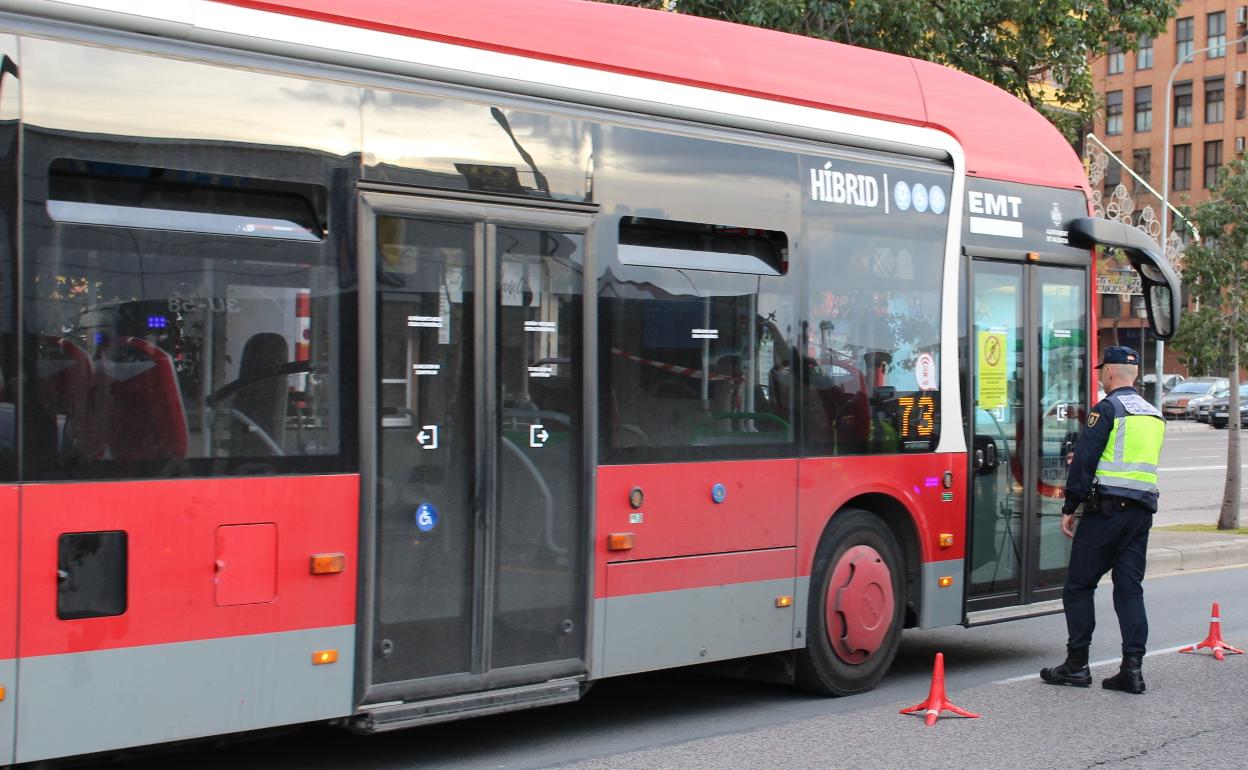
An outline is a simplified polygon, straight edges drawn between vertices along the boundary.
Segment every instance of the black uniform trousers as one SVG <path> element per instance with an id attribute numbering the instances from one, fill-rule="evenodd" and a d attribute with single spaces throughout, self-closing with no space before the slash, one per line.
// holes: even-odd
<path id="1" fill-rule="evenodd" d="M 1102 513 L 1084 513 L 1074 536 L 1068 572 L 1063 592 L 1063 601 L 1068 630 L 1068 648 L 1086 648 L 1090 645 L 1095 625 L 1094 593 L 1099 580 L 1112 569 L 1113 601 L 1121 632 L 1123 655 L 1144 656 L 1148 632 L 1142 589 L 1149 532 L 1153 522 L 1153 512 L 1129 499 L 1107 496 L 1102 498 Z"/>

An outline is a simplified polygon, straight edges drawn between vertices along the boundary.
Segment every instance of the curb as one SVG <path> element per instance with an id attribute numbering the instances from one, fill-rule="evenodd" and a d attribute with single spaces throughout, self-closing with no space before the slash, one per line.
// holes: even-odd
<path id="1" fill-rule="evenodd" d="M 1178 548 L 1166 547 L 1149 548 L 1147 552 L 1146 573 L 1169 572 L 1248 564 L 1248 539 L 1239 538 L 1225 542 L 1193 544 Z"/>

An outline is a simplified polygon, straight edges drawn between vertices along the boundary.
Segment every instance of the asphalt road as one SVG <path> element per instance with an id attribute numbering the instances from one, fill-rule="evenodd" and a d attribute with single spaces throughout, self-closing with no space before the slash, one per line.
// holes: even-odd
<path id="1" fill-rule="evenodd" d="M 1051 616 L 970 629 L 955 628 L 906 632 L 893 670 L 877 690 L 853 698 L 829 699 L 803 695 L 783 686 L 713 677 L 691 669 L 600 681 L 580 703 L 366 737 L 322 727 L 220 748 L 193 747 L 124 764 L 134 770 L 177 767 L 187 770 L 272 768 L 394 770 L 402 768 L 534 768 L 574 766 L 597 768 L 820 766 L 831 767 L 1242 767 L 1248 752 L 1248 698 L 1248 655 L 1220 661 L 1170 651 L 1205 638 L 1211 601 L 1221 602 L 1224 636 L 1238 647 L 1248 646 L 1248 567 L 1165 576 L 1145 581 L 1152 629 L 1145 671 L 1150 691 L 1142 697 L 1040 684 L 1036 671 L 1061 659 L 1065 634 L 1062 616 Z M 985 715 L 979 720 L 943 719 L 930 729 L 921 718 L 896 714 L 926 697 L 934 654 L 945 653 L 949 696 L 960 706 Z M 1118 656 L 1118 635 L 1107 585 L 1098 594 L 1098 630 L 1092 650 L 1096 680 L 1113 672 Z"/>
<path id="2" fill-rule="evenodd" d="M 1155 524 L 1159 526 L 1183 523 L 1215 524 L 1224 492 L 1226 474 L 1229 431 L 1186 421 L 1175 421 L 1170 423 L 1163 449 L 1159 470 L 1159 483 L 1161 491 L 1161 504 Z M 1248 430 L 1241 430 L 1241 490 L 1248 490 Z M 1248 525 L 1248 517 L 1244 517 L 1243 525 Z M 1248 502 L 1248 493 L 1242 498 Z"/>

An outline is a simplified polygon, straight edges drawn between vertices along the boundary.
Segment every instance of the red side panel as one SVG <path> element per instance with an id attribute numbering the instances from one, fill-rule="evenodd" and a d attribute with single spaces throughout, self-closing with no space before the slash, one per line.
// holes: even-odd
<path id="1" fill-rule="evenodd" d="M 792 579 L 795 573 L 794 548 L 751 551 L 639 562 L 614 563 L 607 566 L 606 592 L 600 592 L 601 596 L 612 597 L 770 580 Z"/>
<path id="2" fill-rule="evenodd" d="M 18 578 L 19 488 L 15 486 L 0 486 L 0 661 L 16 658 L 17 636 Z M 4 749 L 0 747 L 0 757 Z"/>
<path id="3" fill-rule="evenodd" d="M 796 510 L 796 460 L 767 460 L 706 463 L 690 463 L 600 467 L 598 482 L 598 530 L 602 557 L 611 562 L 793 546 L 795 535 L 793 516 Z M 606 534 L 616 532 L 633 532 L 636 546 L 628 551 L 605 551 Z M 633 488 L 640 489 L 644 498 L 639 509 L 633 509 L 628 499 Z M 722 502 L 716 502 L 713 496 L 716 484 L 723 486 Z M 629 520 L 640 515 L 640 523 Z"/>
<path id="4" fill-rule="evenodd" d="M 967 512 L 965 454 L 926 454 L 803 459 L 799 464 L 799 481 L 798 563 L 801 576 L 809 574 L 819 539 L 830 517 L 854 498 L 863 495 L 884 495 L 901 503 L 908 510 L 917 530 L 922 562 L 941 561 L 964 558 Z M 955 541 L 951 547 L 941 548 L 938 541 L 941 533 L 953 533 Z M 945 472 L 952 472 L 952 484 L 947 490 L 944 486 Z"/>
<path id="5" fill-rule="evenodd" d="M 214 563 L 216 605 L 221 606 L 270 602 L 277 598 L 277 564 L 278 548 L 277 525 L 268 523 L 224 526 L 217 529 L 216 557 Z"/>
<path id="6" fill-rule="evenodd" d="M 20 654 L 25 657 L 345 625 L 355 623 L 359 481 L 356 475 L 305 477 L 274 477 L 28 485 L 22 491 L 21 574 L 24 598 L 20 610 Z M 57 619 L 57 539 L 61 533 L 121 529 L 128 533 L 129 570 L 127 611 L 119 616 L 64 621 Z M 219 527 L 258 524 L 270 526 L 277 542 L 266 539 L 264 528 L 247 530 L 226 547 L 251 565 L 240 580 L 235 598 L 255 599 L 265 591 L 263 575 L 270 548 L 276 548 L 276 595 L 268 601 L 217 606 Z M 310 555 L 325 552 L 348 553 L 347 570 L 340 574 L 311 575 Z"/>

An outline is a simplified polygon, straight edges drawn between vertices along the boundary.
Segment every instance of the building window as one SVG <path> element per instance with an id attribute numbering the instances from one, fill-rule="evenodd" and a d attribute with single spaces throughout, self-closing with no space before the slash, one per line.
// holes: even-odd
<path id="1" fill-rule="evenodd" d="M 1135 107 L 1134 130 L 1138 132 L 1146 132 L 1151 130 L 1152 121 L 1151 86 L 1144 86 L 1135 88 Z"/>
<path id="2" fill-rule="evenodd" d="M 1207 14 L 1207 43 L 1209 50 L 1207 54 L 1207 58 L 1220 58 L 1225 56 L 1226 50 L 1226 15 L 1224 11 Z"/>
<path id="3" fill-rule="evenodd" d="M 1222 140 L 1204 142 L 1204 188 L 1209 189 L 1216 187 L 1221 175 L 1222 163 L 1222 150 L 1223 144 Z"/>
<path id="4" fill-rule="evenodd" d="M 1101 318 L 1109 319 L 1118 318 L 1121 313 L 1121 307 L 1120 296 L 1116 294 L 1102 294 Z"/>
<path id="5" fill-rule="evenodd" d="M 1117 154 L 1115 153 L 1106 167 L 1104 178 L 1104 194 L 1107 198 L 1112 195 L 1116 187 L 1121 184 L 1122 176 L 1122 166 Z"/>
<path id="6" fill-rule="evenodd" d="M 1132 169 L 1136 176 L 1145 183 L 1148 183 L 1150 179 L 1151 159 L 1151 148 L 1134 149 L 1132 160 Z"/>
<path id="7" fill-rule="evenodd" d="M 1191 144 L 1183 144 L 1174 146 L 1172 176 L 1174 190 L 1190 190 L 1191 156 Z"/>
<path id="8" fill-rule="evenodd" d="M 1176 20 L 1176 61 L 1181 62 L 1193 54 L 1194 48 L 1194 21 L 1193 17 L 1187 17 Z"/>
<path id="9" fill-rule="evenodd" d="M 1124 71 L 1125 55 L 1121 45 L 1110 45 L 1108 52 L 1108 75 L 1120 74 Z"/>
<path id="10" fill-rule="evenodd" d="M 1211 124 L 1222 123 L 1224 118 L 1224 78 L 1216 77 L 1205 81 L 1205 122 Z"/>
<path id="11" fill-rule="evenodd" d="M 1193 100 L 1192 91 L 1192 83 L 1188 81 L 1174 85 L 1174 108 L 1173 125 L 1177 128 L 1191 127 L 1192 123 Z"/>
<path id="12" fill-rule="evenodd" d="M 1142 70 L 1152 69 L 1153 64 L 1153 42 L 1152 38 L 1146 35 L 1141 35 L 1138 40 L 1138 47 L 1136 53 L 1136 70 Z"/>
<path id="13" fill-rule="evenodd" d="M 1123 110 L 1122 91 L 1113 91 L 1106 94 L 1106 131 L 1107 135 L 1117 135 L 1122 133 L 1123 127 Z"/>

